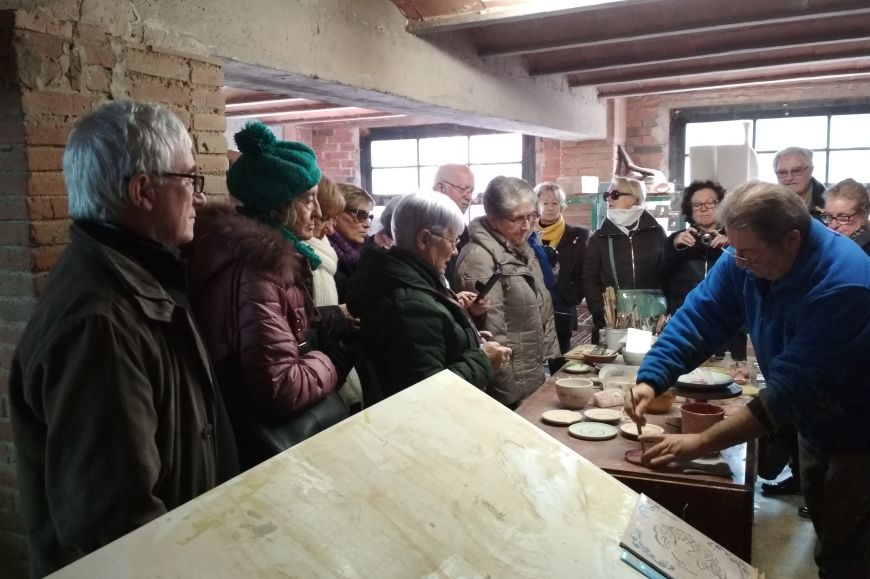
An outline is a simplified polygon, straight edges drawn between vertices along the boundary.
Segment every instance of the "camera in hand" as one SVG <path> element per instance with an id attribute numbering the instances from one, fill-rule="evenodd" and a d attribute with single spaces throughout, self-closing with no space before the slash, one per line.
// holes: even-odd
<path id="1" fill-rule="evenodd" d="M 709 246 L 713 240 L 715 236 L 713 233 L 706 233 L 700 234 L 696 233 L 694 235 L 702 245 Z"/>

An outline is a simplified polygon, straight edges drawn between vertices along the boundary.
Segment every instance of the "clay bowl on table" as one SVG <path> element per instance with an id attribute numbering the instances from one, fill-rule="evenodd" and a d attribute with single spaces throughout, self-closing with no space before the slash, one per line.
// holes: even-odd
<path id="1" fill-rule="evenodd" d="M 570 409 L 583 409 L 590 401 L 594 393 L 594 386 L 591 380 L 583 378 L 564 378 L 556 381 L 555 385 L 557 396 L 562 405 Z"/>
<path id="2" fill-rule="evenodd" d="M 589 364 L 600 364 L 613 362 L 618 355 L 616 351 L 612 350 L 606 350 L 602 353 L 597 353 L 600 351 L 591 349 L 583 354 L 584 361 Z"/>

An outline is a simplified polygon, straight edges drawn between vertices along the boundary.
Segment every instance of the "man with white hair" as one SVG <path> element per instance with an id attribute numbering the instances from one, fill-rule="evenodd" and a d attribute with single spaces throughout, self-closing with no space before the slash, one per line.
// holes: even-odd
<path id="1" fill-rule="evenodd" d="M 813 217 L 820 220 L 824 210 L 824 198 L 825 186 L 813 177 L 813 151 L 800 147 L 788 147 L 777 152 L 774 157 L 773 166 L 778 182 L 798 195 L 805 202 L 810 213 Z"/>
<path id="2" fill-rule="evenodd" d="M 468 166 L 460 164 L 446 164 L 439 167 L 436 173 L 432 190 L 442 193 L 451 199 L 459 208 L 464 216 L 471 202 L 474 191 L 475 181 L 474 175 Z M 455 284 L 455 269 L 457 253 L 449 261 L 444 275 L 450 284 Z M 465 227 L 458 239 L 457 251 L 461 251 L 468 242 L 469 234 Z"/>
<path id="3" fill-rule="evenodd" d="M 203 177 L 197 173 L 191 138 L 181 121 L 164 106 L 119 100 L 104 105 L 75 124 L 65 147 L 63 168 L 71 218 L 70 244 L 53 269 L 35 312 L 21 338 L 10 373 L 9 398 L 23 513 L 27 525 L 32 576 L 42 577 L 200 495 L 237 472 L 237 460 L 232 435 L 205 350 L 186 299 L 184 263 L 178 257 L 178 246 L 192 240 L 196 208 L 204 204 Z"/>

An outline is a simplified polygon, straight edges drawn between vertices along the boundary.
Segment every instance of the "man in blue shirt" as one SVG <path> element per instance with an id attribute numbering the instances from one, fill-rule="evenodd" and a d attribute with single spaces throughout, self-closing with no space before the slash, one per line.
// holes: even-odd
<path id="1" fill-rule="evenodd" d="M 748 406 L 701 434 L 642 437 L 646 441 L 657 443 L 645 452 L 644 462 L 655 467 L 676 460 L 688 460 L 765 434 L 784 424 L 794 424 L 799 434 L 803 489 L 817 535 L 816 559 L 821 577 L 870 577 L 870 400 L 870 258 L 853 242 L 829 231 L 811 217 L 804 202 L 783 186 L 752 181 L 726 196 L 718 212 L 732 247 L 688 298 L 643 361 L 633 393 L 637 403 L 635 412 L 628 403 L 625 410 L 641 423 L 649 401 L 672 385 L 678 376 L 698 366 L 732 336 L 743 322 L 748 328 L 767 387 Z"/>

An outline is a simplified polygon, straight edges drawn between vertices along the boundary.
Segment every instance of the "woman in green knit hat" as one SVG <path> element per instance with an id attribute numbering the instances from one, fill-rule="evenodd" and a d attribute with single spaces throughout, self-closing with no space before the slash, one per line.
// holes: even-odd
<path id="1" fill-rule="evenodd" d="M 336 391 L 352 365 L 352 354 L 319 325 L 320 316 L 310 296 L 311 270 L 319 266 L 319 259 L 305 242 L 314 232 L 314 219 L 320 215 L 316 194 L 321 175 L 314 152 L 305 144 L 278 140 L 263 123 L 250 123 L 234 137 L 241 153 L 226 175 L 229 191 L 243 207 L 213 204 L 198 210 L 194 241 L 188 249 L 190 290 L 194 311 L 209 350 L 233 423 L 242 466 L 249 468 L 348 415 Z"/>

